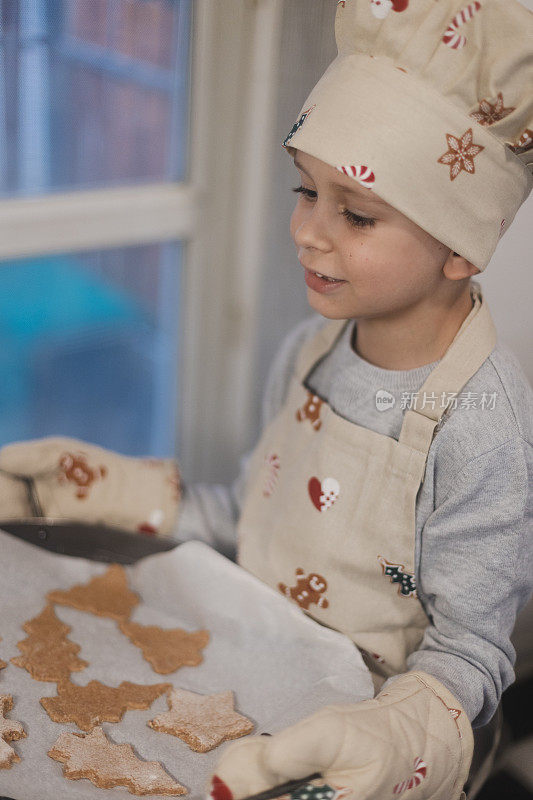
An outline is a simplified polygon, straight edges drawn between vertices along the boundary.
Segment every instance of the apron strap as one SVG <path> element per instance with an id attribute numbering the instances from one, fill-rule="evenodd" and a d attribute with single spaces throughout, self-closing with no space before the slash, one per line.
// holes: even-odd
<path id="1" fill-rule="evenodd" d="M 400 442 L 427 455 L 438 423 L 444 414 L 453 407 L 453 399 L 476 372 L 492 351 L 496 343 L 497 333 L 487 303 L 483 298 L 480 284 L 476 281 L 472 281 L 471 295 L 474 301 L 474 306 L 462 324 L 444 355 L 418 392 L 418 400 L 422 399 L 421 405 L 417 402 L 405 414 L 399 438 Z"/>
<path id="2" fill-rule="evenodd" d="M 345 326 L 352 321 L 343 319 L 339 320 L 334 320 L 330 320 L 320 328 L 316 334 L 309 340 L 304 345 L 301 349 L 296 360 L 295 371 L 296 376 L 299 382 L 302 384 L 312 368 L 322 356 L 326 354 L 331 348 L 336 340 L 341 334 Z"/>

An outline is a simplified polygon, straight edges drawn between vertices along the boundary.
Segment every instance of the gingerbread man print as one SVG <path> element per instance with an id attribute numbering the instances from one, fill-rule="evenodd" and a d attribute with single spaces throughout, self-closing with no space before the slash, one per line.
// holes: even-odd
<path id="1" fill-rule="evenodd" d="M 79 499 L 84 499 L 88 496 L 90 487 L 97 480 L 105 478 L 107 474 L 107 468 L 103 465 L 93 468 L 89 466 L 85 453 L 64 453 L 59 460 L 59 468 L 58 481 L 61 483 L 73 483 L 77 486 L 76 497 Z"/>
<path id="2" fill-rule="evenodd" d="M 313 430 L 318 431 L 322 424 L 320 419 L 321 407 L 323 402 L 319 397 L 308 391 L 307 394 L 307 399 L 304 405 L 296 411 L 296 419 L 299 421 L 310 420 Z"/>
<path id="3" fill-rule="evenodd" d="M 328 600 L 323 596 L 327 588 L 327 582 L 324 577 L 316 573 L 311 573 L 307 575 L 303 569 L 297 568 L 295 572 L 297 579 L 296 585 L 292 587 L 288 587 L 283 583 L 278 583 L 278 589 L 288 597 L 296 601 L 303 609 L 307 610 L 311 604 L 315 604 L 319 607 L 324 609 L 329 606 Z"/>

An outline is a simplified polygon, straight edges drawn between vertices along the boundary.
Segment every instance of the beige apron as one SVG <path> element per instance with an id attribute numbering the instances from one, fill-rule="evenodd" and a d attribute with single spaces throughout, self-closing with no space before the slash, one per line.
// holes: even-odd
<path id="1" fill-rule="evenodd" d="M 246 493 L 238 529 L 238 563 L 272 587 L 285 594 L 318 622 L 344 633 L 359 647 L 379 686 L 380 679 L 406 670 L 406 657 L 416 649 L 429 622 L 415 591 L 415 505 L 434 431 L 454 393 L 458 394 L 492 351 L 496 342 L 496 331 L 478 282 L 472 281 L 473 307 L 445 354 L 419 390 L 417 405 L 405 411 L 399 441 L 348 421 L 306 388 L 306 377 L 317 362 L 331 349 L 349 320 L 335 320 L 324 326 L 300 351 L 285 404 L 265 430 L 252 456 Z"/>

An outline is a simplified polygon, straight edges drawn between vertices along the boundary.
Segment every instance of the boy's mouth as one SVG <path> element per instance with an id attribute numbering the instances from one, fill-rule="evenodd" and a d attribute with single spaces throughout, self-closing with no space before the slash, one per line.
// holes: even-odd
<path id="1" fill-rule="evenodd" d="M 320 293 L 326 293 L 334 291 L 343 285 L 347 281 L 326 276 L 321 273 L 315 272 L 304 267 L 305 273 L 305 283 L 311 289 Z"/>
<path id="2" fill-rule="evenodd" d="M 317 276 L 320 279 L 333 283 L 341 283 L 346 282 L 342 279 L 334 278 L 310 269 L 306 266 L 300 258 L 298 258 L 305 271 Z"/>
<path id="3" fill-rule="evenodd" d="M 314 272 L 314 274 L 318 277 L 326 280 L 332 282 L 338 282 L 336 283 L 342 282 L 341 279 L 338 279 L 327 276 L 322 274 L 318 272 Z"/>

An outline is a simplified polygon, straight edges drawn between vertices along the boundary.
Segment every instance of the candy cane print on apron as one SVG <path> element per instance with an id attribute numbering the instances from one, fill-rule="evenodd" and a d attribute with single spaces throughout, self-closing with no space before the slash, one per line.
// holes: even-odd
<path id="1" fill-rule="evenodd" d="M 418 647 L 429 621 L 415 590 L 415 510 L 417 494 L 424 476 L 427 455 L 438 424 L 453 393 L 459 393 L 492 351 L 496 342 L 496 329 L 478 283 L 472 280 L 473 307 L 440 361 L 420 389 L 418 397 L 427 399 L 406 410 L 398 440 L 345 420 L 306 388 L 306 379 L 315 364 L 331 349 L 349 320 L 334 320 L 327 323 L 300 350 L 284 406 L 263 433 L 253 453 L 238 530 L 237 563 L 281 593 L 318 621 L 345 634 L 361 649 L 373 672 L 384 677 L 406 670 L 406 657 Z"/>

